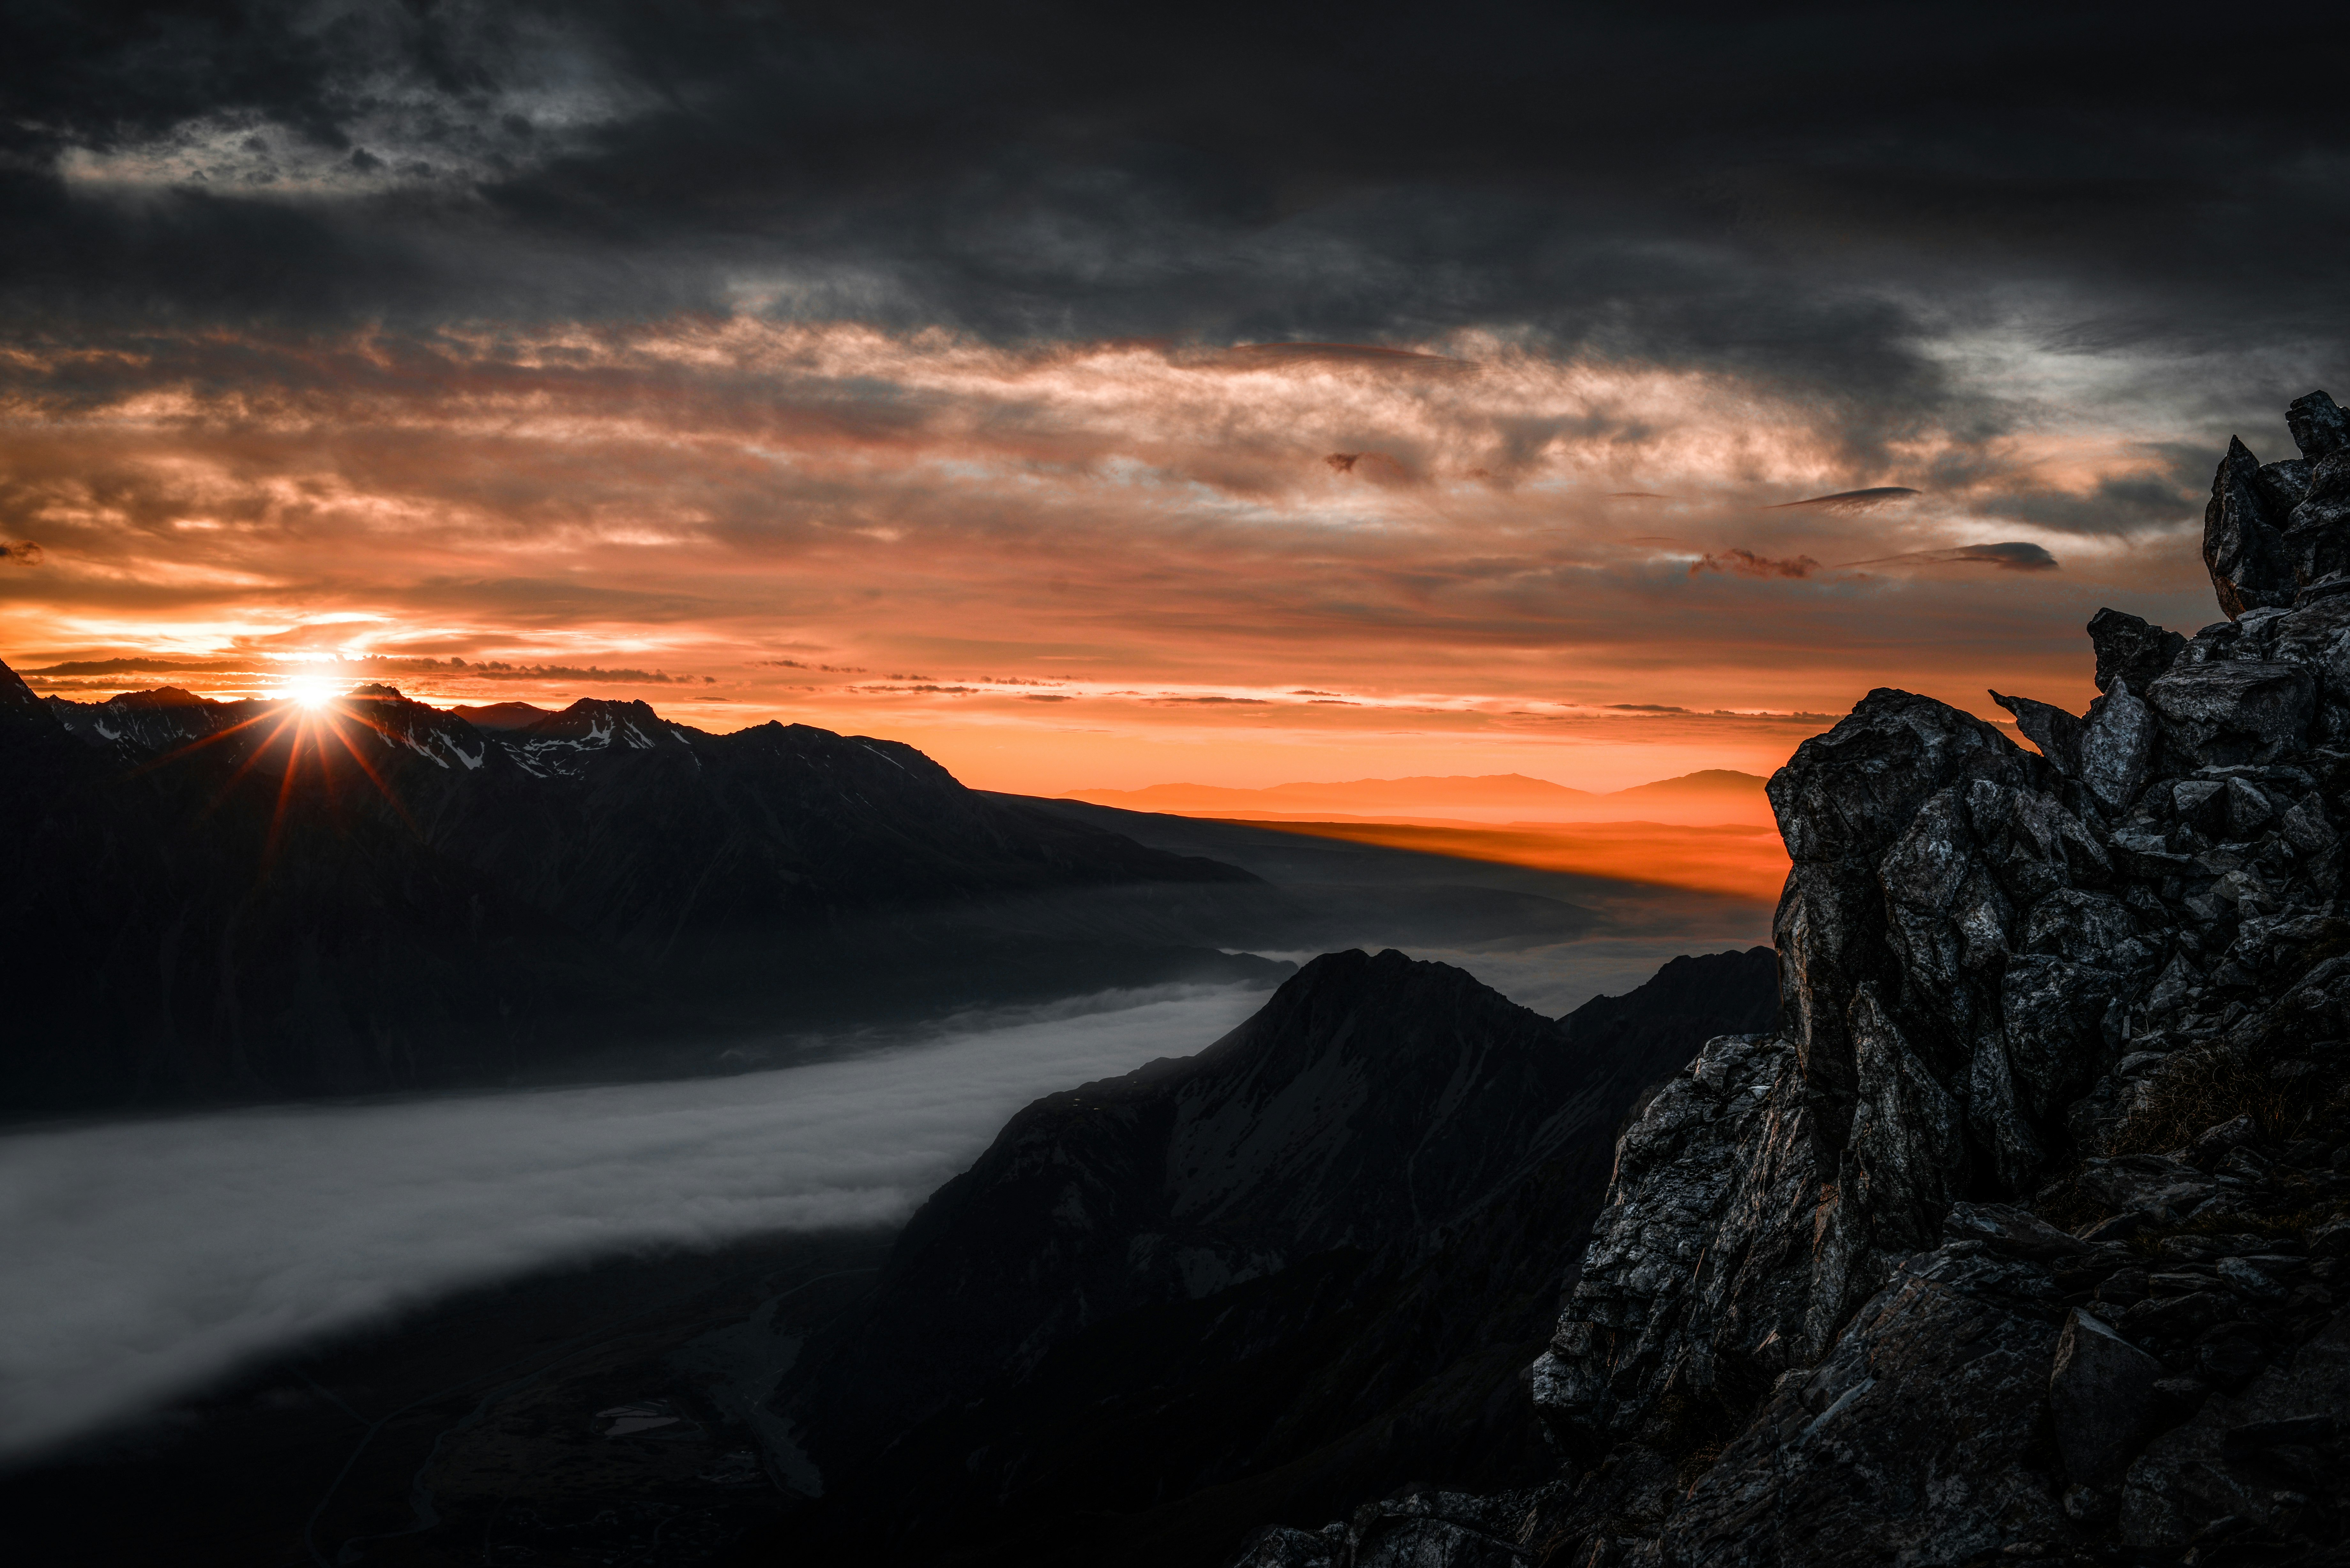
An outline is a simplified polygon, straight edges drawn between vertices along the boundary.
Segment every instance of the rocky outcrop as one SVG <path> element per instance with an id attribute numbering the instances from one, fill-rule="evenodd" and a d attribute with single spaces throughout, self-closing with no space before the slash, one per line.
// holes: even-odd
<path id="1" fill-rule="evenodd" d="M 2100 692 L 2108 691 L 2116 678 L 2125 679 L 2140 692 L 2176 663 L 2187 639 L 2179 633 L 2154 626 L 2137 617 L 2104 607 L 2086 625 L 2095 655 L 2095 683 Z"/>
<path id="2" fill-rule="evenodd" d="M 2221 609 L 2233 620 L 2256 608 L 2290 607 L 2313 587 L 2344 583 L 2350 567 L 2350 450 L 2344 413 L 2324 391 L 2314 391 L 2289 405 L 2286 421 L 2301 458 L 2262 465 L 2241 441 L 2232 438 L 2215 478 L 2205 517 L 2204 558 Z"/>
<path id="3" fill-rule="evenodd" d="M 2270 510 L 2282 500 L 2272 489 L 2284 475 L 2262 473 L 2258 461 L 2240 441 L 2232 438 L 2213 484 L 2205 519 L 2204 558 L 2220 607 L 2232 620 L 2251 608 L 2292 604 L 2296 581 L 2295 562 Z M 2271 487 L 2272 498 L 2264 505 L 2262 492 Z"/>
<path id="4" fill-rule="evenodd" d="M 2231 441 L 2207 517 L 2206 557 L 2226 619 L 2184 639 L 2109 608 L 2090 622 L 2101 695 L 2086 715 L 2002 696 L 2038 755 L 1940 702 L 1882 690 L 1801 750 L 1770 786 L 1794 865 L 1776 925 L 1785 1017 L 1778 1036 L 1713 1041 L 1624 1134 L 1607 1199 L 1530 1390 L 1564 1466 L 1545 1488 L 1424 1510 L 1407 1553 L 1348 1528 L 1265 1536 L 1253 1561 L 1368 1568 L 1512 1550 L 1525 1563 L 1687 1564 L 1980 1563 L 2072 1556 L 2143 1563 L 2337 1561 L 2350 1509 L 2350 1321 L 2337 1298 L 2350 1220 L 2350 947 L 2341 833 L 2350 819 L 2350 575 L 2334 564 L 2344 520 L 2328 509 L 2350 462 L 2339 409 L 2314 393 L 2290 414 L 2303 459 L 2264 467 Z"/>

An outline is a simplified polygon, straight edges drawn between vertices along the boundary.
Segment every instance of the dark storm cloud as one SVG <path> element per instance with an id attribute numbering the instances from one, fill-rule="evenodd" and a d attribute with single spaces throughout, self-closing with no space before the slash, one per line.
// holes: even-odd
<path id="1" fill-rule="evenodd" d="M 2064 533 L 2128 535 L 2163 528 L 2183 516 L 2199 514 L 2210 481 L 2208 473 L 2191 477 L 2175 472 L 2150 471 L 2136 474 L 2102 478 L 2092 491 L 2082 493 L 2023 491 L 1977 495 L 1974 507 L 1985 515 L 2018 521 Z M 2194 468 L 2207 469 L 2211 465 L 2202 454 L 2196 454 Z"/>
<path id="2" fill-rule="evenodd" d="M 1928 422 L 1995 434 L 2009 416 L 1971 402 L 1919 339 L 1997 324 L 2011 291 L 2038 291 L 2038 344 L 2055 354 L 2220 354 L 2230 362 L 2199 379 L 2199 418 L 2266 406 L 2271 378 L 2340 363 L 2345 145 L 2319 51 L 2223 47 L 2206 15 L 1920 6 L 1785 9 L 1472 5 L 1347 12 L 1188 11 L 1180 26 L 1087 5 L 563 6 L 232 5 L 145 12 L 110 23 L 57 1 L 16 10 L 21 46 L 5 53 L 9 312 L 23 329 L 179 320 L 323 325 L 608 317 L 740 308 L 906 327 L 946 324 L 989 336 L 1422 342 L 1461 326 L 1505 326 L 1553 349 L 1736 369 L 1836 404 L 1860 452 Z"/>

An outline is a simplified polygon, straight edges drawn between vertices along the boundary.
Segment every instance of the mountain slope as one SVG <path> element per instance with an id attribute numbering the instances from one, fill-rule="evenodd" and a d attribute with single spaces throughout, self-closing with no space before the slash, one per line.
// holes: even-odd
<path id="1" fill-rule="evenodd" d="M 0 940 L 27 965 L 0 1073 L 0 1108 L 16 1111 L 499 1081 L 688 1043 L 889 1018 L 1176 979 L 1275 978 L 1286 969 L 1187 940 L 1199 921 L 1118 919 L 1117 900 L 1263 901 L 1271 891 L 1234 867 L 1147 849 L 1115 834 L 970 792 L 911 747 L 775 723 L 721 737 L 665 722 L 643 704 L 585 701 L 514 732 L 490 732 L 377 686 L 313 711 L 283 702 L 213 703 L 166 691 L 89 705 L 40 701 L 0 666 L 0 794 L 19 830 L 0 853 Z"/>
<path id="2" fill-rule="evenodd" d="M 1357 1488 L 1432 1472 L 1460 1482 L 1522 1477 L 1540 1463 L 1535 1430 L 1508 1396 L 1555 1305 L 1558 1260 L 1529 1243 L 1594 1212 L 1615 1131 L 1642 1089 L 1714 1033 L 1769 1026 L 1777 990 L 1769 950 L 1677 961 L 1648 986 L 1555 1022 L 1515 1006 L 1455 968 L 1355 951 L 1315 959 L 1241 1028 L 1200 1054 L 1042 1099 L 1017 1116 L 972 1168 L 939 1191 L 910 1223 L 868 1308 L 807 1354 L 781 1398 L 827 1493 L 779 1544 L 810 1552 L 858 1539 L 881 1561 L 1074 1562 L 1113 1548 L 1124 1561 L 1173 1562 L 1236 1545 L 1239 1532 L 1267 1504 L 1315 1506 Z"/>

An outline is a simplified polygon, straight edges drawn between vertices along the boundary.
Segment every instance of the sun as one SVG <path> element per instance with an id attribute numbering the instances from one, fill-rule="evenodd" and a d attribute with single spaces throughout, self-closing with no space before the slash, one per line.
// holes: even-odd
<path id="1" fill-rule="evenodd" d="M 339 683 L 317 676 L 296 676 L 286 682 L 281 689 L 280 696 L 307 709 L 319 708 L 339 695 Z"/>

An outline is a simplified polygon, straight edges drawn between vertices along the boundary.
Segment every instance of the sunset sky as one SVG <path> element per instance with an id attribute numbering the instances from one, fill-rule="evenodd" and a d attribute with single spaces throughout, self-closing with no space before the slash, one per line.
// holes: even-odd
<path id="1" fill-rule="evenodd" d="M 720 731 L 777 717 L 911 741 L 976 786 L 1036 791 L 1513 771 L 1599 790 L 1715 766 L 1764 773 L 1874 685 L 1906 685 L 1995 718 L 1985 687 L 2085 705 L 2088 615 L 2107 603 L 2188 629 L 2217 618 L 2197 551 L 2203 491 L 2229 433 L 2284 456 L 2283 403 L 2317 385 L 2346 397 L 2345 300 L 2319 285 L 2349 223 L 2345 133 L 2307 53 L 2213 38 L 2212 18 L 1955 7 L 1681 10 L 1669 36 L 1644 7 L 1346 9 L 1321 24 L 1039 5 L 1018 29 L 945 6 L 255 6 L 92 28 L 64 0 L 11 9 L 53 36 L 0 67 L 0 656 L 44 691 L 85 699 L 166 682 L 214 695 L 275 691 L 309 669 L 446 703 L 626 697 Z"/>

